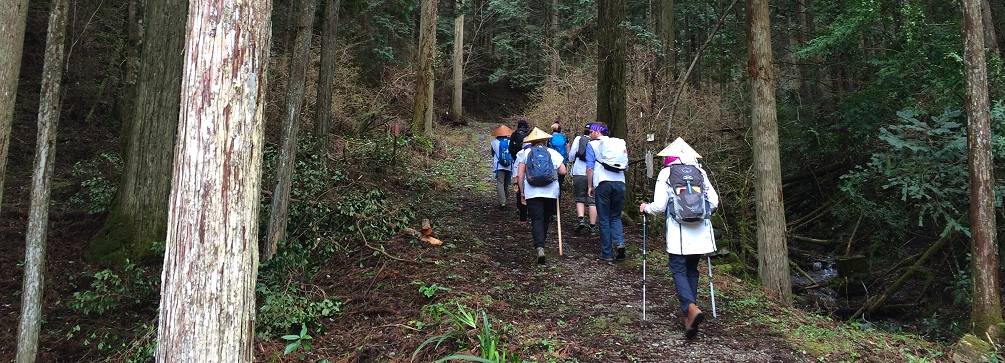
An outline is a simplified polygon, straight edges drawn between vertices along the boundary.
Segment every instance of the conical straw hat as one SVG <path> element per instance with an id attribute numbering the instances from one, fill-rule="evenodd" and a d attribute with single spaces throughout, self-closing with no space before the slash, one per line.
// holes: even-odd
<path id="1" fill-rule="evenodd" d="M 703 157 L 686 143 L 682 138 L 678 137 L 675 141 L 655 155 L 657 156 L 664 157 L 673 156 L 682 157 L 691 156 L 697 159 L 701 159 Z"/>
<path id="2" fill-rule="evenodd" d="M 502 125 L 493 131 L 492 136 L 495 137 L 505 136 L 508 137 L 513 133 L 513 130 L 505 125 Z"/>
<path id="3" fill-rule="evenodd" d="M 552 135 L 536 127 L 522 140 L 526 143 L 531 143 L 542 140 L 551 139 Z"/>

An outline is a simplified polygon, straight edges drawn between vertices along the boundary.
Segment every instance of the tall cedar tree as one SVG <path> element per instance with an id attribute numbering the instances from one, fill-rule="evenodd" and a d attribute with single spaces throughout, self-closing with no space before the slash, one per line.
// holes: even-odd
<path id="1" fill-rule="evenodd" d="M 285 101 L 285 109 L 281 140 L 281 146 L 278 157 L 277 166 L 276 184 L 272 198 L 267 238 L 263 243 L 262 250 L 262 259 L 268 261 L 276 251 L 278 242 L 285 240 L 286 230 L 288 222 L 290 197 L 292 186 L 292 175 L 295 169 L 296 147 L 305 90 L 307 70 L 310 57 L 310 47 L 316 0 L 299 0 L 298 5 L 298 22 L 293 53 L 290 59 L 290 76 Z"/>
<path id="2" fill-rule="evenodd" d="M 464 0 L 457 0 L 455 4 L 454 41 L 452 57 L 453 83 L 452 113 L 455 120 L 461 120 L 463 117 L 462 98 L 463 94 L 463 57 L 464 35 L 464 15 L 463 10 L 464 4 Z"/>
<path id="3" fill-rule="evenodd" d="M 627 46 L 626 42 L 625 29 L 621 24 L 625 21 L 625 0 L 598 0 L 598 64 L 597 87 L 597 121 L 609 126 L 611 137 L 625 138 L 627 134 L 627 110 L 625 64 Z"/>
<path id="4" fill-rule="evenodd" d="M 2 200 L 10 137 L 14 116 L 16 102 L 17 86 L 19 77 L 28 6 L 28 0 L 0 0 L 0 202 Z"/>
<path id="5" fill-rule="evenodd" d="M 755 170 L 755 190 L 758 248 L 758 272 L 769 296 L 784 306 L 792 306 L 792 294 L 786 238 L 786 227 L 782 191 L 775 89 L 776 81 L 773 67 L 768 0 L 746 0 L 746 9 L 748 25 L 749 55 L 748 71 L 751 81 L 751 118 L 753 134 L 753 162 Z"/>
<path id="6" fill-rule="evenodd" d="M 337 54 L 336 50 L 339 13 L 341 0 L 326 0 L 325 2 L 322 37 L 321 42 L 321 51 L 318 75 L 316 112 L 315 123 L 315 133 L 318 139 L 319 146 L 318 151 L 326 151 L 329 144 L 329 135 L 331 127 L 333 92 Z"/>
<path id="7" fill-rule="evenodd" d="M 92 239 L 86 255 L 89 260 L 101 263 L 123 264 L 127 258 L 136 261 L 151 256 L 151 243 L 165 240 L 168 214 L 168 207 L 174 147 L 178 125 L 186 14 L 188 10 L 188 0 L 146 0 L 142 17 L 146 28 L 139 57 L 139 70 L 129 118 L 125 120 L 121 137 L 123 146 L 123 171 L 113 206 L 102 228 Z"/>
<path id="8" fill-rule="evenodd" d="M 419 44 L 416 65 L 416 88 L 414 104 L 412 128 L 414 132 L 428 135 L 432 134 L 434 74 L 433 70 L 435 53 L 436 37 L 437 0 L 420 0 L 420 15 Z"/>
<path id="9" fill-rule="evenodd" d="M 979 337 L 989 336 L 998 339 L 1002 338 L 1002 317 L 998 277 L 999 261 L 996 239 L 996 225 L 994 207 L 994 181 L 992 165 L 991 140 L 987 70 L 984 41 L 985 35 L 982 20 L 980 0 L 959 0 L 962 11 L 961 26 L 964 49 L 964 71 L 966 83 L 966 109 L 968 121 L 968 162 L 970 187 L 971 253 L 973 257 L 971 261 L 973 290 L 971 321 L 972 333 Z"/>
<path id="10" fill-rule="evenodd" d="M 264 129 L 263 118 L 271 28 L 270 15 L 273 4 L 267 0 L 245 0 L 239 3 L 225 0 L 193 0 L 190 5 L 186 38 L 179 132 L 169 209 L 167 238 L 162 277 L 156 354 L 156 362 L 253 362 L 255 287 L 258 268 L 258 218 Z"/>
<path id="11" fill-rule="evenodd" d="M 42 317 L 42 308 L 45 262 L 45 253 L 51 189 L 55 155 L 56 135 L 62 97 L 61 85 L 64 63 L 68 0 L 53 1 L 49 19 L 48 32 L 44 60 L 40 101 L 37 121 L 38 125 L 27 233 L 20 322 L 18 329 L 18 344 L 15 363 L 30 363 L 36 361 Z"/>

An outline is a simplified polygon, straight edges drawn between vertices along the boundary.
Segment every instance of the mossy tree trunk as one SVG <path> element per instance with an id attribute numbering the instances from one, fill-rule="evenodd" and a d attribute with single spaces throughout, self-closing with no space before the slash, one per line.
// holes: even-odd
<path id="1" fill-rule="evenodd" d="M 245 0 L 239 3 L 225 0 L 193 0 L 190 7 L 186 39 L 179 129 L 169 206 L 167 241 L 163 267 L 157 341 L 156 362 L 242 363 L 253 361 L 255 298 L 254 290 L 258 271 L 258 223 L 264 127 L 263 119 L 271 27 L 270 16 L 272 6 L 270 0 Z"/>
<path id="2" fill-rule="evenodd" d="M 747 68 L 751 81 L 751 115 L 753 142 L 753 161 L 755 168 L 755 198 L 757 221 L 758 259 L 758 271 L 768 295 L 784 306 L 792 306 L 792 293 L 785 231 L 786 227 L 782 194 L 775 88 L 776 81 L 773 68 L 768 0 L 746 0 L 750 59 Z"/>
<path id="3" fill-rule="evenodd" d="M 63 69 L 68 0 L 53 1 L 49 19 L 47 40 L 44 61 L 38 119 L 36 150 L 34 162 L 27 233 L 21 309 L 21 317 L 18 329 L 18 343 L 15 363 L 30 363 L 36 361 L 42 317 L 42 308 L 45 262 L 45 253 L 52 179 L 55 155 L 56 131 L 60 114 L 61 96 L 61 84 Z"/>
<path id="4" fill-rule="evenodd" d="M 463 67 L 464 25 L 464 15 L 463 10 L 464 4 L 464 0 L 456 0 L 454 28 L 454 41 L 452 57 L 453 85 L 452 111 L 454 119 L 459 121 L 463 119 L 463 109 L 462 105 L 463 87 L 463 78 L 464 74 Z"/>
<path id="5" fill-rule="evenodd" d="M 416 62 L 416 88 L 413 113 L 412 127 L 414 132 L 428 135 L 432 134 L 434 75 L 433 68 L 435 59 L 437 4 L 437 0 L 420 0 L 420 17 L 419 44 Z"/>
<path id="6" fill-rule="evenodd" d="M 996 238 L 996 224 L 994 210 L 994 179 L 992 165 L 991 140 L 987 70 L 984 40 L 985 36 L 980 0 L 959 0 L 962 11 L 961 31 L 964 44 L 964 71 L 966 83 L 966 109 L 968 121 L 968 161 L 970 190 L 971 250 L 972 258 L 971 262 L 973 290 L 971 321 L 971 332 L 979 337 L 989 336 L 995 339 L 1001 339 L 1003 335 L 998 273 L 999 265 Z"/>
<path id="7" fill-rule="evenodd" d="M 102 228 L 92 239 L 86 255 L 88 259 L 101 265 L 122 264 L 128 259 L 135 261 L 161 257 L 152 255 L 152 243 L 166 240 L 168 208 L 174 148 L 178 125 L 186 14 L 188 10 L 188 0 L 146 0 L 143 9 L 144 30 L 138 77 L 130 116 L 124 123 L 122 137 L 123 145 L 123 170 L 113 206 Z"/>
<path id="8" fill-rule="evenodd" d="M 625 75 L 626 43 L 625 30 L 621 25 L 625 20 L 625 0 L 598 0 L 598 64 L 597 87 L 597 121 L 606 124 L 609 128 L 611 137 L 625 138 L 627 134 L 626 84 L 627 80 Z"/>
<path id="9" fill-rule="evenodd" d="M 292 177 L 295 168 L 296 148 L 305 89 L 307 72 L 310 56 L 310 47 L 316 2 L 312 0 L 300 0 L 297 5 L 298 17 L 296 35 L 293 53 L 290 59 L 290 77 L 285 99 L 285 109 L 281 141 L 277 165 L 276 184 L 272 198 L 267 238 L 261 248 L 263 261 L 269 260 L 276 251 L 278 242 L 285 240 L 289 211 L 289 204 L 292 185 Z"/>
<path id="10" fill-rule="evenodd" d="M 676 40 L 675 34 L 674 13 L 674 0 L 658 0 L 657 4 L 658 6 L 658 34 L 661 45 L 661 51 L 664 55 L 660 60 L 661 73 L 663 82 L 674 82 L 676 77 L 677 70 L 676 65 L 677 61 L 675 44 Z"/>
<path id="11" fill-rule="evenodd" d="M 4 179 L 8 155 L 10 135 L 15 114 L 16 96 L 22 55 L 28 5 L 28 0 L 0 0 L 0 202 L 2 202 Z"/>

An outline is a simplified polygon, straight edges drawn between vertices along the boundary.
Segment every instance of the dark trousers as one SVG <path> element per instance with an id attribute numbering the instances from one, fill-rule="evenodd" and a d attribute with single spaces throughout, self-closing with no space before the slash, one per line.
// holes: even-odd
<path id="1" fill-rule="evenodd" d="M 540 198 L 532 198 L 527 200 L 527 207 L 532 223 L 532 232 L 535 248 L 544 246 L 550 222 L 550 217 L 556 212 L 556 199 L 539 197 Z"/>
<path id="2" fill-rule="evenodd" d="M 699 275 L 698 266 L 701 255 L 681 255 L 669 254 L 668 268 L 672 273 L 676 289 L 681 306 L 682 311 L 686 316 L 689 303 L 696 303 Z"/>
<path id="3" fill-rule="evenodd" d="M 521 203 L 522 197 L 522 193 L 518 192 L 515 193 L 517 210 L 519 215 L 519 221 L 524 222 L 528 220 L 528 206 Z M 528 199 L 528 205 L 531 203 Z"/>

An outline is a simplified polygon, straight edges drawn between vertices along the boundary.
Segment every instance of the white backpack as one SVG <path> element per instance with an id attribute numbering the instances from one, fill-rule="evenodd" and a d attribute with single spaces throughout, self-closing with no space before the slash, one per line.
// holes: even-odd
<path id="1" fill-rule="evenodd" d="M 598 141 L 597 160 L 603 167 L 609 171 L 618 172 L 622 172 L 628 168 L 628 156 L 626 143 L 623 139 L 617 138 L 609 137 Z"/>

